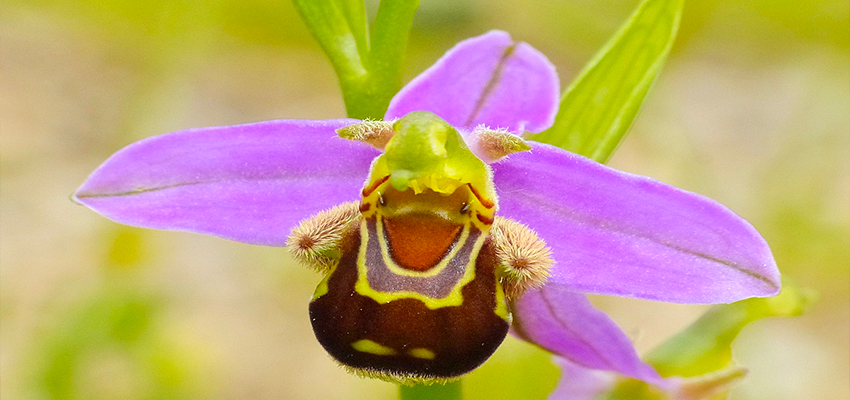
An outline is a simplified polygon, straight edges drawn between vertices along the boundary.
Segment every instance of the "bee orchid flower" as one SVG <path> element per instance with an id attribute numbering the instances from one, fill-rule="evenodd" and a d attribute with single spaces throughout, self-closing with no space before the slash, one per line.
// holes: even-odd
<path id="1" fill-rule="evenodd" d="M 493 31 L 460 43 L 394 96 L 383 121 L 337 120 L 280 120 L 233 126 L 191 129 L 145 139 L 120 150 L 95 170 L 74 196 L 76 201 L 115 221 L 141 227 L 204 233 L 251 244 L 288 247 L 296 260 L 319 271 L 323 276 L 310 303 L 311 322 L 320 344 L 342 365 L 362 375 L 409 382 L 451 379 L 471 371 L 489 358 L 511 329 L 518 336 L 583 367 L 612 371 L 644 381 L 659 380 L 656 371 L 642 362 L 624 333 L 585 298 L 587 293 L 686 303 L 722 303 L 777 294 L 780 276 L 767 244 L 749 223 L 715 201 L 647 178 L 619 171 L 550 145 L 524 139 L 551 126 L 558 108 L 560 83 L 551 62 L 528 44 L 515 42 L 505 32 Z"/>

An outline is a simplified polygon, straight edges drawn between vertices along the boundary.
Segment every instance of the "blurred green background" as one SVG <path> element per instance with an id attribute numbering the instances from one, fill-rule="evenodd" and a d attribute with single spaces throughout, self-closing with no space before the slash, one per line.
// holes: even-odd
<path id="1" fill-rule="evenodd" d="M 192 127 L 233 124 L 280 118 L 337 118 L 345 114 L 333 72 L 287 0 L 223 0 L 204 3 L 184 0 L 121 1 L 5 0 L 0 15 L 0 135 L 0 396 L 4 399 L 360 399 L 393 399 L 395 386 L 348 375 L 327 357 L 312 335 L 306 306 L 319 277 L 292 262 L 282 249 L 257 247 L 191 234 L 123 228 L 71 202 L 68 197 L 94 167 L 122 146 L 151 135 Z M 761 321 L 746 329 L 736 344 L 736 359 L 752 371 L 747 381 L 733 392 L 733 399 L 850 399 L 850 48 L 848 1 L 703 0 L 687 2 L 679 37 L 668 62 L 628 138 L 610 163 L 620 169 L 650 176 L 719 200 L 752 222 L 768 238 L 783 273 L 821 293 L 821 301 L 804 317 Z M 556 64 L 564 86 L 635 8 L 637 0 L 551 0 L 537 1 L 423 0 L 411 38 L 406 77 L 414 77 L 458 40 L 493 29 L 503 29 L 541 50 Z M 546 353 L 510 338 L 491 360 L 465 380 L 465 395 L 471 399 L 542 399 L 559 378 Z M 599 297 L 593 300 L 619 322 L 641 351 L 648 350 L 697 318 L 705 307 Z"/>

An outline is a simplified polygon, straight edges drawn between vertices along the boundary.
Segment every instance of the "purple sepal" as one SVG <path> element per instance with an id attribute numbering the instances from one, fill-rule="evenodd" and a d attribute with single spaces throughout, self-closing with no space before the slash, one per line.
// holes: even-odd
<path id="1" fill-rule="evenodd" d="M 371 147 L 337 138 L 334 129 L 360 121 L 341 119 L 324 121 L 282 120 L 242 125 L 185 130 L 146 139 L 130 145 L 116 153 L 95 170 L 74 195 L 76 201 L 117 222 L 142 227 L 203 233 L 247 243 L 276 246 L 284 245 L 290 229 L 299 221 L 314 213 L 346 201 L 356 200 L 371 162 L 379 153 Z"/>
<path id="2" fill-rule="evenodd" d="M 413 111 L 429 111 L 435 113 L 455 127 L 471 129 L 481 123 L 495 129 L 502 128 L 518 134 L 523 134 L 525 130 L 532 132 L 541 132 L 553 124 L 559 103 L 559 82 L 554 67 L 542 54 L 528 44 L 514 42 L 508 33 L 500 31 L 491 31 L 483 35 L 462 41 L 450 50 L 431 67 L 415 78 L 392 99 L 385 119 L 399 118 Z"/>
<path id="3" fill-rule="evenodd" d="M 624 375 L 651 382 L 660 382 L 660 377 L 654 369 L 641 361 L 630 341 L 618 326 L 605 314 L 594 307 L 584 294 L 572 292 L 558 285 L 546 285 L 541 289 L 529 291 L 513 304 L 514 321 L 512 329 L 517 336 L 580 365 L 593 369 L 614 371 Z"/>
<path id="4" fill-rule="evenodd" d="M 648 178 L 618 171 L 588 159 L 545 144 L 530 142 L 533 150 L 514 154 L 504 162 L 493 164 L 495 183 L 500 199 L 500 215 L 518 220 L 533 228 L 549 244 L 556 262 L 549 282 L 580 292 L 622 296 L 683 303 L 728 303 L 751 297 L 774 296 L 780 288 L 779 273 L 769 248 L 764 240 L 748 222 L 713 200 Z"/>

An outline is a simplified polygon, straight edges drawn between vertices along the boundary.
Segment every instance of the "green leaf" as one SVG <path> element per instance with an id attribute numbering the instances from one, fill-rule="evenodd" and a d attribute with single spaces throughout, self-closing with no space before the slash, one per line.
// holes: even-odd
<path id="1" fill-rule="evenodd" d="M 397 0 L 381 1 L 371 38 L 363 2 L 359 0 L 336 0 L 330 1 L 292 0 L 308 28 L 330 60 L 338 77 L 349 117 L 364 119 L 382 119 L 392 96 L 401 88 L 402 66 L 414 14 L 418 6 L 418 0 Z"/>
<path id="2" fill-rule="evenodd" d="M 532 137 L 533 140 L 549 143 L 601 162 L 607 161 L 631 125 L 648 91 L 661 69 L 674 41 L 681 16 L 684 0 L 645 0 L 638 9 L 583 70 L 563 94 L 558 115 L 553 126 L 546 131 Z"/>
<path id="3" fill-rule="evenodd" d="M 368 23 L 367 23 L 365 7 L 363 0 L 337 0 L 347 22 L 348 27 L 351 32 L 356 44 L 360 58 L 365 60 L 368 56 L 369 44 Z"/>
<path id="4" fill-rule="evenodd" d="M 730 304 L 715 306 L 685 330 L 665 342 L 647 355 L 646 361 L 657 369 L 663 377 L 676 376 L 691 377 L 715 372 L 730 366 L 732 354 L 731 345 L 742 329 L 751 322 L 767 317 L 789 317 L 801 315 L 814 303 L 816 296 L 812 291 L 798 288 L 785 280 L 782 292 L 777 296 L 769 298 L 754 298 Z"/>
<path id="5" fill-rule="evenodd" d="M 373 99 L 376 108 L 380 109 L 380 115 L 373 118 L 382 119 L 391 99 L 400 89 L 402 85 L 402 68 L 414 16 L 419 4 L 419 0 L 405 0 L 403 1 L 382 1 L 377 12 L 372 32 L 372 47 L 370 52 L 368 70 L 372 78 L 374 94 Z"/>
<path id="6" fill-rule="evenodd" d="M 366 74 L 358 48 L 358 41 L 352 31 L 365 32 L 365 14 L 361 20 L 353 16 L 353 6 L 346 6 L 343 1 L 328 1 L 294 0 L 292 1 L 311 33 L 316 39 L 330 60 L 341 81 L 355 78 Z M 357 21 L 361 21 L 364 27 L 352 30 L 349 24 L 357 23 Z"/>

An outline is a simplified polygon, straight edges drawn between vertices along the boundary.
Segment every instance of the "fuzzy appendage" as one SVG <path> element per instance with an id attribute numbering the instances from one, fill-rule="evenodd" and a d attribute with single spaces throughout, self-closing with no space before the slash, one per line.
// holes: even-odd
<path id="1" fill-rule="evenodd" d="M 489 164 L 500 160 L 513 153 L 531 150 L 530 146 L 519 136 L 511 133 L 505 130 L 497 129 L 491 129 L 483 125 L 479 125 L 473 129 L 469 137 L 469 146 L 476 154 L 480 158 Z"/>
<path id="2" fill-rule="evenodd" d="M 393 127 L 395 120 L 386 121 L 366 120 L 358 124 L 352 125 L 337 129 L 336 132 L 341 138 L 350 140 L 361 141 L 374 147 L 379 150 L 383 150 L 388 142 L 393 137 L 394 133 Z"/>
<path id="3" fill-rule="evenodd" d="M 354 201 L 341 204 L 330 209 L 322 211 L 311 217 L 300 222 L 298 226 L 293 229 L 287 239 L 286 247 L 292 255 L 298 262 L 311 267 L 322 273 L 328 272 L 335 262 L 339 260 L 339 252 L 340 242 L 349 230 L 357 227 L 361 217 L 359 209 L 359 202 Z"/>
<path id="4" fill-rule="evenodd" d="M 497 217 L 491 231 L 491 236 L 496 248 L 496 254 L 503 269 L 503 284 L 508 301 L 517 299 L 528 290 L 541 287 L 550 276 L 550 269 L 554 262 L 551 256 L 551 251 L 544 242 L 533 230 L 518 222 L 510 219 Z"/>

